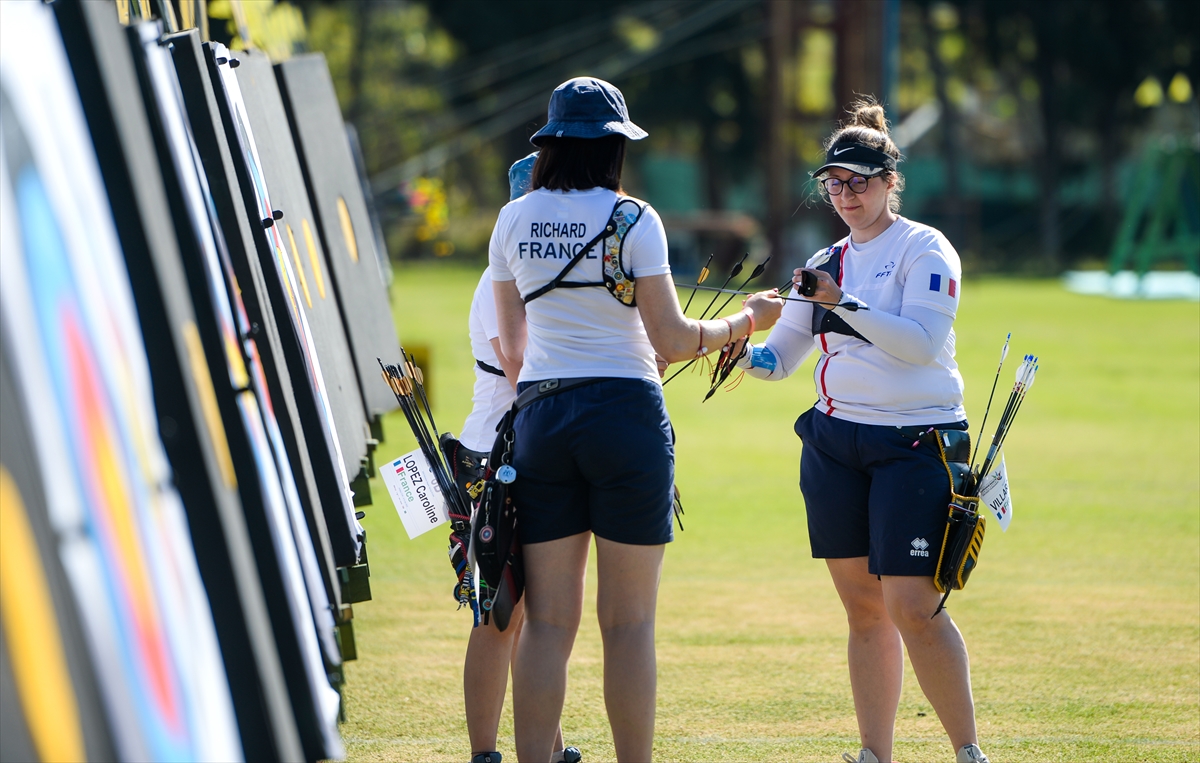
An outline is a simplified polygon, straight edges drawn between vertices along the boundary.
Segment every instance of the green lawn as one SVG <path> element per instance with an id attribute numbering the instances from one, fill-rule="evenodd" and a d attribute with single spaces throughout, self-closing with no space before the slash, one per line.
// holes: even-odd
<path id="1" fill-rule="evenodd" d="M 1005 449 L 1015 503 L 1013 525 L 1003 534 L 993 522 L 971 585 L 950 598 L 950 609 L 970 647 L 981 744 L 994 761 L 1200 761 L 1200 305 L 1119 301 L 1073 295 L 1049 281 L 968 280 L 957 327 L 958 359 L 967 383 L 967 406 L 977 430 L 1005 332 L 1013 332 L 1012 352 L 997 394 L 1001 401 L 1023 352 L 1040 354 L 1042 368 Z M 797 480 L 800 445 L 791 423 L 815 398 L 811 375 L 803 370 L 782 384 L 751 380 L 700 405 L 707 385 L 686 373 L 665 389 L 678 437 L 678 478 L 687 511 L 685 530 L 668 549 L 659 603 L 657 758 L 666 761 L 833 761 L 859 747 L 845 664 L 845 620 L 823 563 L 810 558 Z M 409 541 L 380 483 L 366 514 L 374 600 L 354 607 L 359 660 L 348 664 L 343 732 L 351 761 L 466 761 L 470 754 L 462 713 L 461 668 L 471 617 L 451 601 L 452 575 L 441 530 Z M 405 265 L 397 269 L 392 298 L 401 339 L 408 347 L 427 346 L 432 356 L 426 372 L 440 428 L 457 431 L 469 408 L 472 376 L 466 321 L 477 272 L 447 267 Z M 594 566 L 589 601 L 574 653 L 562 728 L 589 762 L 614 759 L 601 692 L 601 646 L 594 617 Z M 897 721 L 897 761 L 952 761 L 954 755 L 910 670 Z M 416 447 L 401 416 L 389 417 L 379 462 Z M 510 704 L 501 725 L 501 752 L 514 753 Z"/>

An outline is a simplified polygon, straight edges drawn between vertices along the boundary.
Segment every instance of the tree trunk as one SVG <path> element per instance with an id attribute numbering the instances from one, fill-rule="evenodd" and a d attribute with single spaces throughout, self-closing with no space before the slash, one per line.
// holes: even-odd
<path id="1" fill-rule="evenodd" d="M 1061 268 L 1060 257 L 1061 242 L 1060 209 L 1058 190 L 1059 181 L 1060 129 L 1058 114 L 1058 101 L 1055 83 L 1055 45 L 1054 20 L 1050 17 L 1054 10 L 1041 3 L 1033 3 L 1037 45 L 1035 68 L 1039 89 L 1039 99 L 1042 128 L 1042 149 L 1038 169 L 1039 191 L 1039 237 L 1043 268 L 1050 274 L 1058 274 Z"/>
<path id="2" fill-rule="evenodd" d="M 787 64 L 791 39 L 791 22 L 789 0 L 769 0 L 768 11 L 769 27 L 767 79 L 768 92 L 766 158 L 767 236 L 770 254 L 775 267 L 779 267 L 783 258 L 786 221 L 790 212 L 789 181 L 790 177 L 789 156 L 786 140 L 787 114 L 787 96 L 784 83 L 784 69 Z"/>
<path id="3" fill-rule="evenodd" d="M 938 50 L 938 32 L 931 19 L 932 6 L 926 6 L 923 18 L 926 48 L 935 82 L 935 91 L 941 110 L 941 152 L 944 165 L 945 191 L 942 197 L 942 208 L 946 221 L 943 232 L 957 249 L 964 249 L 964 221 L 960 166 L 960 149 L 958 117 L 947 92 L 947 72 Z"/>
<path id="4" fill-rule="evenodd" d="M 360 0 L 349 5 L 356 18 L 355 40 L 356 44 L 350 59 L 348 78 L 350 89 L 350 97 L 347 112 L 347 121 L 357 126 L 360 120 L 368 110 L 362 95 L 362 88 L 365 70 L 364 60 L 368 46 L 367 41 L 373 9 L 372 0 Z"/>

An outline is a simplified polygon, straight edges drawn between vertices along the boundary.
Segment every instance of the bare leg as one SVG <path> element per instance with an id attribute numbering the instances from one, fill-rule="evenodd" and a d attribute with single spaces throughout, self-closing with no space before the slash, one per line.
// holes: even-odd
<path id="1" fill-rule="evenodd" d="M 519 641 L 513 675 L 514 717 L 518 761 L 548 761 L 552 753 L 566 689 L 567 663 L 576 635 L 582 611 L 586 565 L 591 533 L 586 532 L 558 540 L 524 545 L 523 550 L 526 579 L 525 602 L 525 624 Z"/>
<path id="2" fill-rule="evenodd" d="M 515 666 L 520 636 L 523 625 L 523 610 L 524 604 L 522 599 L 514 609 L 513 620 L 510 621 L 510 631 L 515 627 L 514 640 L 513 638 L 511 661 Z M 560 751 L 564 749 L 563 735 L 560 723 L 557 731 L 554 751 Z M 501 708 L 497 710 L 496 724 L 498 727 L 499 712 Z M 506 675 L 508 670 L 508 663 L 506 662 L 504 668 Z"/>
<path id="3" fill-rule="evenodd" d="M 467 725 L 472 754 L 495 751 L 497 747 L 497 730 L 507 686 L 510 657 L 522 624 L 524 608 L 523 602 L 518 602 L 508 628 L 502 632 L 497 629 L 494 623 L 473 628 L 468 643 L 464 668 L 464 694 Z"/>
<path id="4" fill-rule="evenodd" d="M 891 620 L 895 623 L 903 637 L 914 671 L 923 691 L 943 725 L 955 750 L 977 741 L 968 654 L 961 634 L 946 610 L 931 619 L 940 597 L 930 577 L 885 576 L 882 581 L 883 593 Z"/>
<path id="5" fill-rule="evenodd" d="M 903 680 L 903 648 L 899 632 L 889 617 L 881 582 L 868 572 L 867 557 L 825 560 L 846 612 L 849 626 L 848 659 L 851 683 L 862 746 L 870 750 L 882 761 L 891 761 L 895 721 Z"/>
<path id="6" fill-rule="evenodd" d="M 604 683 L 605 699 L 618 761 L 650 761 L 652 756 L 656 693 L 656 663 L 654 635 L 657 594 L 664 552 L 664 545 L 645 546 L 622 544 L 597 538 L 598 584 L 597 610 L 604 646 Z"/>

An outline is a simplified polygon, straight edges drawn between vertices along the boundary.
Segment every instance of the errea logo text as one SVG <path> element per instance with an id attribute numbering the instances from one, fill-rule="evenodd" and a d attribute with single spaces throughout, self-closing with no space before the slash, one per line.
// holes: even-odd
<path id="1" fill-rule="evenodd" d="M 928 551 L 929 543 L 923 538 L 917 538 L 910 542 L 913 548 L 910 551 L 910 556 L 917 557 L 929 557 L 929 552 Z"/>

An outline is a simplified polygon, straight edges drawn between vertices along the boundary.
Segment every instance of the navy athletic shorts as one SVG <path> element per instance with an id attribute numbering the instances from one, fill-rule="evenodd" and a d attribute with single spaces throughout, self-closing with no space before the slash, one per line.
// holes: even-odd
<path id="1" fill-rule="evenodd" d="M 635 545 L 658 545 L 673 540 L 674 449 L 671 428 L 660 385 L 643 379 L 611 378 L 537 400 L 519 411 L 514 424 L 515 439 L 513 463 L 518 475 L 513 487 L 521 543 L 528 544 L 554 540 L 589 531 L 606 540 Z M 535 382 L 519 384 L 519 392 Z"/>
<path id="2" fill-rule="evenodd" d="M 920 436 L 930 427 L 866 425 L 842 420 L 811 409 L 798 418 L 794 429 L 803 441 L 799 484 L 805 500 L 812 555 L 816 558 L 845 558 L 868 557 L 868 571 L 874 575 L 933 576 L 946 525 L 950 490 L 949 477 L 932 436 Z M 966 421 L 935 425 L 938 430 L 966 430 Z"/>

